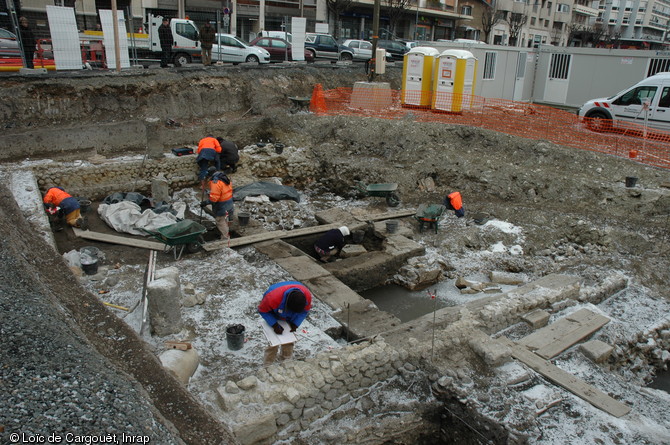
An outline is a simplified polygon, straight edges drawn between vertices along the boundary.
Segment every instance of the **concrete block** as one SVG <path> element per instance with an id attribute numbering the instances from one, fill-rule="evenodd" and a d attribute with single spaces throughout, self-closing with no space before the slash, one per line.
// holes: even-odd
<path id="1" fill-rule="evenodd" d="M 491 271 L 489 274 L 490 281 L 494 283 L 509 285 L 518 285 L 523 284 L 527 281 L 527 277 L 524 274 L 495 271 Z"/>
<path id="2" fill-rule="evenodd" d="M 275 260 L 279 265 L 293 276 L 295 280 L 303 282 L 313 279 L 330 275 L 330 273 L 326 270 L 312 258 L 305 255 L 297 257 L 279 258 Z"/>
<path id="3" fill-rule="evenodd" d="M 523 316 L 522 315 L 522 320 L 529 324 L 533 329 L 537 329 L 546 326 L 551 315 L 546 311 L 539 309 L 537 309 Z"/>
<path id="4" fill-rule="evenodd" d="M 580 345 L 580 349 L 585 356 L 596 363 L 604 363 L 610 356 L 613 350 L 612 346 L 598 340 L 594 340 L 586 342 Z"/>
<path id="5" fill-rule="evenodd" d="M 391 107 L 392 99 L 390 84 L 386 82 L 366 82 L 360 81 L 354 83 L 351 99 L 351 106 L 355 108 L 360 108 L 372 110 L 385 110 Z"/>
<path id="6" fill-rule="evenodd" d="M 253 410 L 249 410 L 239 414 L 240 418 L 244 418 L 244 422 L 233 426 L 233 432 L 241 444 L 246 445 L 255 444 L 273 437 L 277 432 L 277 426 L 274 414 L 270 411 L 257 408 Z"/>
<path id="7" fill-rule="evenodd" d="M 340 256 L 343 258 L 348 258 L 358 256 L 367 253 L 367 250 L 362 245 L 356 244 L 352 244 L 350 245 L 345 245 L 342 249 Z"/>
<path id="8" fill-rule="evenodd" d="M 490 366 L 497 366 L 508 361 L 511 356 L 511 352 L 510 348 L 495 340 L 480 331 L 475 331 L 472 338 L 468 341 L 470 348 L 486 362 Z"/>
<path id="9" fill-rule="evenodd" d="M 159 337 L 180 333 L 182 329 L 181 308 L 180 304 L 181 294 L 178 284 L 171 279 L 163 278 L 150 282 L 147 287 L 148 303 L 148 310 L 150 318 L 152 332 Z"/>

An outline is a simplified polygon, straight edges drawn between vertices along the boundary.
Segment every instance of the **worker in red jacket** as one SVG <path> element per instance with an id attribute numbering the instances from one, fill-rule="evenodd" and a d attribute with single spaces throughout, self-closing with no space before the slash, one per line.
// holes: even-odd
<path id="1" fill-rule="evenodd" d="M 210 134 L 204 138 L 200 140 L 198 145 L 196 161 L 200 169 L 199 178 L 201 181 L 205 181 L 210 164 L 213 164 L 216 170 L 220 170 L 220 164 L 219 155 L 221 152 L 221 146 L 218 140 Z"/>
<path id="2" fill-rule="evenodd" d="M 457 191 L 449 194 L 445 199 L 443 205 L 448 209 L 455 211 L 455 215 L 459 218 L 464 216 L 464 209 L 462 203 L 462 198 L 461 193 Z"/>
<path id="3" fill-rule="evenodd" d="M 209 191 L 208 199 L 202 201 L 200 205 L 204 207 L 211 204 L 217 227 L 221 234 L 221 239 L 229 239 L 229 228 L 228 221 L 232 219 L 234 210 L 233 195 L 233 187 L 231 181 L 225 173 L 215 171 L 212 166 L 206 173 L 210 179 L 208 183 Z"/>
<path id="4" fill-rule="evenodd" d="M 53 187 L 48 189 L 43 199 L 43 203 L 48 213 L 52 215 L 57 215 L 60 220 L 64 217 L 68 225 L 75 227 L 80 227 L 84 224 L 84 220 L 81 216 L 79 201 L 59 187 Z"/>
<path id="5" fill-rule="evenodd" d="M 274 284 L 267 289 L 258 307 L 258 312 L 267 323 L 272 327 L 276 334 L 281 335 L 285 329 L 278 323 L 281 319 L 287 321 L 291 332 L 295 332 L 305 319 L 311 309 L 312 295 L 308 288 L 298 281 L 286 281 Z M 266 366 L 271 364 L 275 361 L 279 346 L 268 346 L 265 352 L 264 362 Z M 281 360 L 290 359 L 293 353 L 294 343 L 282 343 Z"/>

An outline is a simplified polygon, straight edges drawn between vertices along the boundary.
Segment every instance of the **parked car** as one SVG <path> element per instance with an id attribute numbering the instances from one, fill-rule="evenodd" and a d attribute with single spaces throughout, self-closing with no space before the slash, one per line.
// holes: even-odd
<path id="1" fill-rule="evenodd" d="M 305 42 L 305 48 L 313 53 L 315 59 L 318 58 L 323 58 L 346 61 L 350 61 L 353 60 L 354 54 L 350 48 L 338 43 L 333 36 L 327 34 L 313 33 L 306 33 Z"/>
<path id="2" fill-rule="evenodd" d="M 353 60 L 358 61 L 366 61 L 372 58 L 372 51 L 373 45 L 371 42 L 363 40 L 356 40 L 350 39 L 344 41 L 342 45 L 349 47 L 353 52 Z M 385 56 L 387 60 L 391 60 L 392 57 L 389 52 L 385 52 Z"/>
<path id="3" fill-rule="evenodd" d="M 289 41 L 287 42 L 292 42 L 292 34 L 288 32 L 282 31 L 269 31 L 263 30 L 262 32 L 261 30 L 259 37 L 272 37 L 279 38 Z"/>
<path id="4" fill-rule="evenodd" d="M 408 52 L 409 48 L 402 42 L 393 40 L 383 40 L 379 39 L 378 42 L 378 46 L 387 50 L 387 52 L 391 54 L 394 60 L 403 60 L 404 54 Z"/>
<path id="5" fill-rule="evenodd" d="M 403 43 L 406 47 L 410 50 L 415 47 L 419 46 L 419 43 L 415 41 L 400 40 L 399 42 Z"/>
<path id="6" fill-rule="evenodd" d="M 589 128 L 598 131 L 605 131 L 617 126 L 619 122 L 630 122 L 642 125 L 646 123 L 648 127 L 670 132 L 670 72 L 661 72 L 649 77 L 626 89 L 610 97 L 593 99 L 585 103 L 577 112 L 580 117 L 585 118 L 586 124 Z"/>
<path id="7" fill-rule="evenodd" d="M 261 64 L 270 63 L 270 53 L 266 50 L 257 46 L 252 46 L 233 35 L 229 34 L 217 34 L 215 42 L 212 48 L 212 60 L 217 61 L 237 63 L 257 63 Z"/>
<path id="8" fill-rule="evenodd" d="M 18 42 L 15 34 L 5 29 L 0 28 L 0 57 L 20 57 Z"/>
<path id="9" fill-rule="evenodd" d="M 290 61 L 293 60 L 292 55 L 292 45 L 283 38 L 271 37 L 258 37 L 251 41 L 249 45 L 260 47 L 264 49 L 270 53 L 271 61 L 276 62 Z M 304 58 L 306 62 L 314 62 L 314 56 L 312 52 L 306 49 L 304 51 Z"/>

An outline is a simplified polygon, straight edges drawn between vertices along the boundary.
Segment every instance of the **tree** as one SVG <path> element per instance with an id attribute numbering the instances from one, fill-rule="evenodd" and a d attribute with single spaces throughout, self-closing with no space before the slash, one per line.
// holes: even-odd
<path id="1" fill-rule="evenodd" d="M 482 26 L 482 31 L 484 34 L 484 41 L 489 44 L 489 36 L 493 29 L 496 24 L 500 23 L 503 19 L 501 12 L 497 10 L 494 2 L 493 6 L 485 4 L 484 8 L 482 12 L 481 22 Z"/>
<path id="2" fill-rule="evenodd" d="M 523 27 L 527 21 L 527 15 L 523 13 L 510 12 L 505 20 L 509 27 L 509 31 L 510 35 L 509 42 L 511 46 L 517 46 L 518 42 L 517 43 L 518 37 Z"/>
<path id="3" fill-rule="evenodd" d="M 339 38 L 340 18 L 341 13 L 349 9 L 352 3 L 352 0 L 325 0 L 329 11 L 333 14 L 334 18 L 334 25 L 333 36 L 337 39 Z"/>
<path id="4" fill-rule="evenodd" d="M 389 30 L 391 35 L 395 35 L 396 27 L 399 21 L 403 16 L 407 8 L 410 3 L 410 0 L 384 0 L 383 3 L 387 9 L 387 13 L 389 18 Z"/>
<path id="5" fill-rule="evenodd" d="M 567 27 L 566 32 L 567 30 L 567 40 L 566 45 L 569 46 L 573 45 L 574 41 L 576 40 L 578 35 L 582 34 L 582 40 L 583 38 L 583 34 L 585 30 L 583 25 L 579 23 L 570 22 Z M 583 46 L 583 40 L 582 43 Z"/>

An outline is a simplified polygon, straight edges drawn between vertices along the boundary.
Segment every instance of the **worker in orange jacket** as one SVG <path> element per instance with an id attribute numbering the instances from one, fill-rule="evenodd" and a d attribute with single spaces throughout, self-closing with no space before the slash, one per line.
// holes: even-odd
<path id="1" fill-rule="evenodd" d="M 59 187 L 53 187 L 48 189 L 43 199 L 43 203 L 48 213 L 52 215 L 57 215 L 60 219 L 65 218 L 67 224 L 74 227 L 81 227 L 84 221 L 81 215 L 79 201 Z"/>
<path id="2" fill-rule="evenodd" d="M 455 215 L 459 218 L 464 216 L 464 209 L 462 203 L 462 197 L 459 191 L 448 194 L 443 203 L 447 209 L 453 210 L 455 211 Z"/>
<path id="3" fill-rule="evenodd" d="M 215 217 L 217 227 L 221 234 L 221 239 L 229 239 L 229 230 L 228 221 L 232 219 L 234 210 L 233 199 L 233 189 L 231 181 L 225 173 L 216 171 L 211 166 L 206 175 L 210 179 L 208 183 L 209 191 L 209 196 L 207 200 L 203 200 L 200 205 L 204 207 L 211 204 L 213 213 Z"/>
<path id="4" fill-rule="evenodd" d="M 200 140 L 198 145 L 196 161 L 200 169 L 199 178 L 202 182 L 207 177 L 208 169 L 212 162 L 216 170 L 220 170 L 220 160 L 219 156 L 222 150 L 219 141 L 211 135 L 209 135 Z"/>

